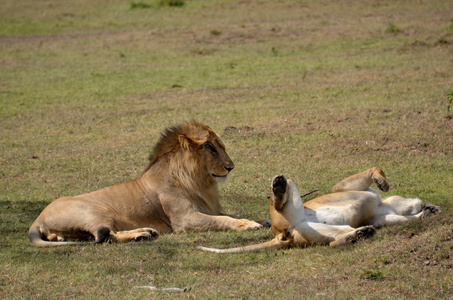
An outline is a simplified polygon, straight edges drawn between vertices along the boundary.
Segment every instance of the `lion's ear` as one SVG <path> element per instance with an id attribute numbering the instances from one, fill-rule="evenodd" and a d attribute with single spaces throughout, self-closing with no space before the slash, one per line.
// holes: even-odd
<path id="1" fill-rule="evenodd" d="M 192 148 L 197 148 L 202 144 L 184 135 L 179 135 L 178 137 L 180 145 L 184 150 L 189 150 Z"/>

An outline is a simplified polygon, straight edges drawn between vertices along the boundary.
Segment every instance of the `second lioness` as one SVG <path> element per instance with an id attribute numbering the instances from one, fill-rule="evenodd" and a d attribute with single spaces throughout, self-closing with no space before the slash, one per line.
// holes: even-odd
<path id="1" fill-rule="evenodd" d="M 388 191 L 389 186 L 382 170 L 378 168 L 373 168 L 345 179 L 333 187 L 333 193 L 316 198 L 304 204 L 294 183 L 282 175 L 274 177 L 272 184 L 272 191 L 269 206 L 272 223 L 272 230 L 275 235 L 274 239 L 268 242 L 249 246 L 225 249 L 198 247 L 203 250 L 219 253 L 233 253 L 292 247 L 306 247 L 312 245 L 324 245 L 337 246 L 356 242 L 358 239 L 374 235 L 375 229 L 387 225 L 400 224 L 408 221 L 425 217 L 436 212 L 440 212 L 440 208 L 430 204 L 424 205 L 420 199 L 416 198 L 411 199 L 395 196 L 382 200 L 378 192 L 370 187 L 373 182 L 384 192 Z"/>

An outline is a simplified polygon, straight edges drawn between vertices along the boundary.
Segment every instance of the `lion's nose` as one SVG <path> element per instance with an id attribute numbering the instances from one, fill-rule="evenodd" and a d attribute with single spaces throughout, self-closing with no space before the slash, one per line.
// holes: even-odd
<path id="1" fill-rule="evenodd" d="M 223 167 L 229 172 L 234 169 L 234 166 L 226 167 L 227 166 Z"/>

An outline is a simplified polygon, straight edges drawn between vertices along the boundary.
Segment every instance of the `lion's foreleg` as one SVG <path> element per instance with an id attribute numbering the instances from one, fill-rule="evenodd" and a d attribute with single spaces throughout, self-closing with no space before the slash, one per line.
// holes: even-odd
<path id="1" fill-rule="evenodd" d="M 270 228 L 271 226 L 271 219 L 262 219 L 258 220 L 252 220 L 266 228 Z M 238 216 L 227 214 L 221 213 L 220 216 L 225 216 L 230 217 L 234 219 L 242 219 Z"/>
<path id="2" fill-rule="evenodd" d="M 257 222 L 245 219 L 237 219 L 227 216 L 216 216 L 208 215 L 195 211 L 191 213 L 186 215 L 182 223 L 177 224 L 173 222 L 171 222 L 176 232 L 181 231 L 224 231 L 231 230 L 240 231 L 258 229 L 262 228 L 263 226 Z"/>

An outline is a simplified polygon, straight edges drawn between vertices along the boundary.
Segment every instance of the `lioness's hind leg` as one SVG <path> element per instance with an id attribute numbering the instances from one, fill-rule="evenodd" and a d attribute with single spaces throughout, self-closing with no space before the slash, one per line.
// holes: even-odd
<path id="1" fill-rule="evenodd" d="M 440 207 L 429 203 L 425 205 L 424 206 L 422 212 L 421 218 L 424 218 L 434 214 L 441 213 L 442 211 Z"/>
<path id="2" fill-rule="evenodd" d="M 430 215 L 438 213 L 442 211 L 440 207 L 432 204 L 425 204 L 418 198 L 406 198 L 399 196 L 392 196 L 384 200 L 380 210 L 377 215 L 382 215 L 395 214 L 403 216 L 417 216 L 421 218 L 424 218 Z"/>
<path id="3" fill-rule="evenodd" d="M 405 223 L 409 221 L 415 220 L 421 218 L 423 211 L 416 215 L 411 215 L 405 216 L 393 214 L 383 215 L 376 218 L 371 221 L 370 224 L 371 224 L 377 228 L 382 228 L 380 227 L 386 226 L 397 225 Z"/>
<path id="4" fill-rule="evenodd" d="M 417 198 L 407 198 L 399 196 L 392 196 L 383 200 L 384 205 L 381 206 L 384 211 L 382 212 L 378 212 L 377 215 L 384 214 L 388 214 L 392 212 L 401 215 L 414 215 L 419 213 L 423 210 L 424 206 L 423 202 Z M 386 208 L 387 206 L 391 207 L 391 211 Z"/>
<path id="5" fill-rule="evenodd" d="M 414 220 L 419 219 L 423 219 L 431 215 L 436 214 L 441 212 L 441 207 L 430 204 L 426 204 L 419 213 L 412 215 L 408 215 L 386 214 L 382 215 L 372 220 L 372 221 L 369 223 L 377 228 L 379 228 L 383 226 L 396 225 L 402 224 Z"/>

